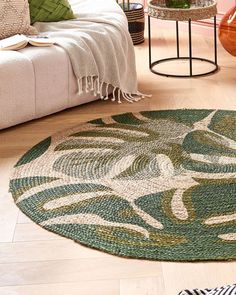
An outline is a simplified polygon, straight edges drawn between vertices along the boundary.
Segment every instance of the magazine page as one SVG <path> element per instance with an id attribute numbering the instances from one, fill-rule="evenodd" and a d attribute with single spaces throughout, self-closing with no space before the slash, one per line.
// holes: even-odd
<path id="1" fill-rule="evenodd" d="M 28 42 L 28 40 L 26 36 L 19 34 L 18 34 L 11 37 L 1 40 L 0 41 L 0 50 L 13 50 L 20 49 L 26 46 Z"/>
<path id="2" fill-rule="evenodd" d="M 43 35 L 35 35 L 33 36 L 27 36 L 28 40 L 28 41 L 31 45 L 38 46 L 50 46 L 54 44 L 54 43 L 53 39 L 48 37 L 49 36 Z"/>

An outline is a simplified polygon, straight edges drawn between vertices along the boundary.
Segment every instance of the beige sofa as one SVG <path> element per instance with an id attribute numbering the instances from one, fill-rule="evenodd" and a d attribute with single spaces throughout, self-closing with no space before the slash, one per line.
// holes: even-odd
<path id="1" fill-rule="evenodd" d="M 77 84 L 68 55 L 60 46 L 47 47 L 49 48 L 28 47 L 19 51 L 4 51 L 0 52 L 0 129 L 6 128 L 11 126 L 47 115 L 78 105 L 98 99 L 91 93 L 84 93 L 78 97 L 77 92 Z"/>
<path id="2" fill-rule="evenodd" d="M 0 51 L 0 130 L 9 127 L 54 113 L 68 108 L 86 103 L 98 99 L 93 93 L 84 93 L 80 96 L 77 94 L 78 90 L 77 82 L 73 72 L 69 57 L 65 50 L 58 46 L 54 45 L 55 46 L 42 48 L 30 46 L 18 51 Z M 74 11 L 90 11 L 91 7 L 89 3 L 84 0 L 69 0 Z M 117 5 L 115 0 L 111 5 Z"/>

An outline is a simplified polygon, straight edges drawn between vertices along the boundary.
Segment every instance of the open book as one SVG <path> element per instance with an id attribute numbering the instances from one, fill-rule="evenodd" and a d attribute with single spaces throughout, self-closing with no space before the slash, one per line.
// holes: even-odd
<path id="1" fill-rule="evenodd" d="M 17 50 L 21 49 L 25 47 L 29 44 L 34 45 L 32 46 L 45 47 L 50 46 L 54 44 L 54 41 L 47 36 L 41 35 L 28 36 L 20 34 L 18 34 L 11 37 L 1 40 L 0 41 L 0 50 Z"/>

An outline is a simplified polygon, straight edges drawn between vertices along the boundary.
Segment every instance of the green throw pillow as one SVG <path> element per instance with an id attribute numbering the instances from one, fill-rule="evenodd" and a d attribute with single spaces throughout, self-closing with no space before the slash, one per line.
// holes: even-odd
<path id="1" fill-rule="evenodd" d="M 30 14 L 31 18 L 31 22 L 32 24 L 36 22 L 54 22 L 71 19 L 75 18 L 75 17 L 70 4 L 69 4 L 68 0 L 29 0 Z"/>

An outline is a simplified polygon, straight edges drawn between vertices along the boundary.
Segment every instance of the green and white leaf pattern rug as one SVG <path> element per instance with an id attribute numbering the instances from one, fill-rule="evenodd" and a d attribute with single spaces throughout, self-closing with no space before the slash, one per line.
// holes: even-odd
<path id="1" fill-rule="evenodd" d="M 72 129 L 56 134 L 35 146 L 22 157 L 15 166 L 10 185 L 10 190 L 16 203 L 22 211 L 38 224 L 46 229 L 85 245 L 110 253 L 127 257 L 174 261 L 231 260 L 236 258 L 236 111 L 196 110 L 169 110 L 167 111 L 151 111 L 118 115 L 81 124 Z"/>

